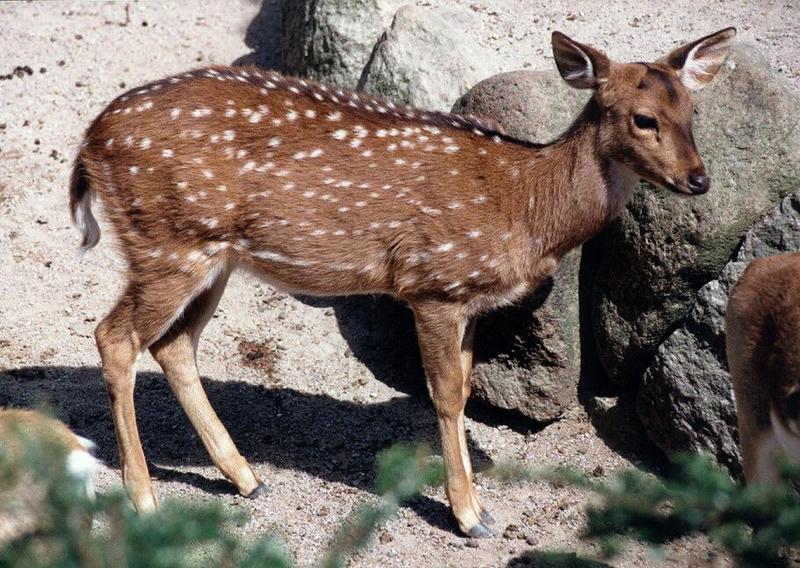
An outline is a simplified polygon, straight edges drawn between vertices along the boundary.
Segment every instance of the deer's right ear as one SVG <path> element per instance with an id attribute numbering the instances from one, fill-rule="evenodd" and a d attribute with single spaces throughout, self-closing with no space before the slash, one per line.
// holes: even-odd
<path id="1" fill-rule="evenodd" d="M 554 56 L 557 67 L 561 76 L 571 87 L 580 89 L 595 88 L 608 76 L 610 61 L 606 55 L 591 46 L 581 44 L 571 39 L 561 32 L 554 31 L 552 35 L 552 43 Z"/>

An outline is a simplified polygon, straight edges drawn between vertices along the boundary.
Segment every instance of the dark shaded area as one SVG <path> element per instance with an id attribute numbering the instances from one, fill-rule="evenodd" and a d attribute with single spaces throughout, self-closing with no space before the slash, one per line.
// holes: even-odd
<path id="1" fill-rule="evenodd" d="M 535 551 L 526 552 L 510 560 L 507 566 L 510 568 L 520 568 L 524 567 L 537 568 L 610 568 L 610 565 L 593 559 L 583 557 L 571 552 Z"/>
<path id="2" fill-rule="evenodd" d="M 540 339 L 544 334 L 541 321 L 538 326 L 531 327 L 531 313 L 541 308 L 553 290 L 554 279 L 549 278 L 521 303 L 494 310 L 482 317 L 476 329 L 476 340 L 475 359 L 476 363 L 493 359 L 507 359 L 524 366 L 535 355 L 540 364 L 544 361 L 549 361 L 554 366 L 561 364 L 557 354 L 547 350 Z M 534 347 L 538 347 L 534 355 Z M 477 335 L 482 330 L 483 334 Z"/>
<path id="3" fill-rule="evenodd" d="M 578 390 L 578 400 L 585 409 L 598 435 L 612 450 L 635 463 L 644 463 L 658 470 L 668 464 L 666 456 L 648 437 L 635 408 L 638 385 L 622 386 L 614 384 L 605 372 L 598 352 L 600 348 L 591 323 L 592 311 L 592 292 L 595 288 L 594 279 L 601 261 L 602 243 L 599 236 L 583 245 L 580 270 L 579 305 L 581 356 Z M 604 403 L 615 398 L 617 403 L 612 406 Z"/>
<path id="4" fill-rule="evenodd" d="M 255 65 L 262 68 L 282 71 L 284 67 L 284 58 L 281 38 L 283 27 L 283 6 L 285 1 L 297 1 L 295 0 L 263 0 L 258 12 L 248 26 L 244 37 L 245 44 L 253 51 L 236 59 L 232 65 Z"/>
<path id="5" fill-rule="evenodd" d="M 360 404 L 285 388 L 269 388 L 236 380 L 220 381 L 204 377 L 203 385 L 211 401 L 244 457 L 252 463 L 266 463 L 279 468 L 300 470 L 328 481 L 343 483 L 364 490 L 371 490 L 374 475 L 376 454 L 392 444 L 405 441 L 433 442 L 438 439 L 435 415 L 428 400 L 417 397 L 404 397 L 377 404 Z M 97 457 L 115 467 L 119 467 L 116 441 L 104 382 L 98 368 L 62 367 L 25 367 L 1 372 L 0 406 L 28 407 L 43 403 L 50 405 L 75 432 L 97 442 Z M 233 486 L 221 479 L 209 479 L 197 473 L 171 470 L 170 466 L 211 465 L 210 459 L 171 391 L 164 376 L 159 373 L 138 373 L 135 399 L 138 425 L 145 453 L 151 464 L 151 474 L 156 478 L 185 482 L 211 493 L 233 493 Z M 447 530 L 457 529 L 446 504 L 422 496 L 410 506 L 428 522 Z M 486 453 L 469 441 L 471 454 L 478 469 L 486 468 L 491 462 Z"/>

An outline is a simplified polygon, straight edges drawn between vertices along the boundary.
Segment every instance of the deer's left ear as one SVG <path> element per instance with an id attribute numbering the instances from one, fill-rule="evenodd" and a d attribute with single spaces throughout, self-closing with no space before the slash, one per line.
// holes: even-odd
<path id="1" fill-rule="evenodd" d="M 701 89 L 711 82 L 725 61 L 736 33 L 736 28 L 729 27 L 684 45 L 678 48 L 665 57 L 659 60 L 659 63 L 664 63 L 672 67 L 677 71 L 682 83 L 690 90 L 696 91 Z"/>

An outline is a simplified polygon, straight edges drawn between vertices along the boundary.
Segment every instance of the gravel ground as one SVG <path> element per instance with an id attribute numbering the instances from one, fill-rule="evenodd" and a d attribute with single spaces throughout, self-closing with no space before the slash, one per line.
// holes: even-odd
<path id="1" fill-rule="evenodd" d="M 76 256 L 77 235 L 69 222 L 66 204 L 70 164 L 84 128 L 115 95 L 142 82 L 204 64 L 227 64 L 256 54 L 261 61 L 274 60 L 278 0 L 263 2 L 187 0 L 164 7 L 159 2 L 8 2 L 0 4 L 0 77 L 0 115 L 0 405 L 24 405 L 49 400 L 76 431 L 97 441 L 104 466 L 98 483 L 102 489 L 119 484 L 119 463 L 92 331 L 111 306 L 120 288 L 119 261 L 108 237 L 81 261 Z M 201 342 L 200 362 L 209 396 L 245 455 L 272 488 L 271 494 L 256 501 L 241 500 L 211 464 L 152 360 L 143 358 L 137 385 L 137 408 L 142 436 L 159 499 L 175 496 L 220 500 L 251 513 L 244 534 L 279 533 L 302 564 L 314 559 L 342 518 L 357 505 L 369 499 L 375 453 L 399 440 L 436 440 L 436 425 L 415 354 L 394 350 L 388 360 L 380 357 L 385 346 L 404 342 L 381 333 L 381 319 L 398 311 L 379 299 L 311 300 L 289 297 L 240 275 L 234 279 Z M 658 56 L 676 43 L 730 25 L 739 26 L 741 39 L 761 45 L 777 73 L 783 75 L 796 92 L 800 87 L 800 65 L 797 58 L 799 8 L 797 2 L 747 2 L 673 1 L 667 9 L 657 0 L 617 1 L 605 6 L 592 2 L 550 1 L 545 8 L 530 8 L 528 0 L 458 1 L 480 13 L 483 29 L 471 32 L 499 53 L 508 69 L 550 67 L 549 34 L 554 28 L 608 50 L 613 57 L 643 59 Z M 574 548 L 592 554 L 593 546 L 578 540 L 586 497 L 568 488 L 556 489 L 536 485 L 504 486 L 478 473 L 479 492 L 497 518 L 499 537 L 475 543 L 456 535 L 441 490 L 430 491 L 384 527 L 379 540 L 354 562 L 360 566 L 502 566 L 514 560 L 525 566 L 524 552 Z M 638 463 L 622 439 L 600 435 L 581 409 L 544 428 L 475 408 L 467 420 L 473 456 L 479 469 L 499 460 L 514 459 L 533 465 L 562 463 L 602 473 Z M 635 545 L 612 564 L 620 566 L 695 565 L 708 561 L 709 544 L 700 538 L 673 543 L 660 558 Z M 716 557 L 710 562 L 724 566 L 728 560 Z"/>

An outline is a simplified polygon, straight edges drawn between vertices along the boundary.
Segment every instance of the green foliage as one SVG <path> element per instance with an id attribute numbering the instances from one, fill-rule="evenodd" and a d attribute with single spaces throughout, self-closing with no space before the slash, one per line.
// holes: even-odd
<path id="1" fill-rule="evenodd" d="M 443 480 L 443 469 L 441 465 L 431 463 L 426 448 L 414 445 L 398 444 L 378 454 L 378 471 L 375 484 L 376 491 L 383 496 L 377 505 L 363 506 L 347 519 L 334 537 L 320 564 L 321 568 L 338 568 L 344 566 L 348 552 L 363 548 L 379 525 L 394 515 L 401 504 L 413 498 L 426 486 L 440 484 Z"/>
<path id="2" fill-rule="evenodd" d="M 121 489 L 89 499 L 82 484 L 70 476 L 65 467 L 66 450 L 54 441 L 18 436 L 13 446 L 22 451 L 8 452 L 8 439 L 0 448 L 0 484 L 13 495 L 29 491 L 37 495 L 35 511 L 31 511 L 30 502 L 16 509 L 0 504 L 0 529 L 11 519 L 22 515 L 34 516 L 35 523 L 20 530 L 7 542 L 0 541 L 0 567 L 56 567 L 173 568 L 190 567 L 288 568 L 294 564 L 282 542 L 271 536 L 245 542 L 231 530 L 243 522 L 243 515 L 232 511 L 217 503 L 167 502 L 154 513 L 138 515 Z M 356 550 L 366 546 L 379 525 L 394 514 L 401 503 L 413 497 L 425 486 L 442 481 L 441 468 L 431 464 L 426 449 L 402 444 L 379 454 L 376 487 L 381 496 L 376 505 L 363 506 L 347 519 L 333 539 L 320 564 L 325 567 L 344 566 L 348 557 Z M 93 517 L 99 526 L 92 529 Z"/>
<path id="3" fill-rule="evenodd" d="M 3 508 L 0 523 L 9 522 L 15 516 L 34 515 L 34 525 L 17 535 L 0 550 L 0 566 L 17 567 L 136 567 L 231 566 L 260 566 L 280 568 L 291 566 L 291 561 L 281 545 L 272 538 L 246 543 L 228 534 L 226 529 L 242 517 L 217 504 L 202 504 L 167 502 L 157 513 L 140 515 L 135 513 L 122 490 L 116 490 L 93 499 L 86 494 L 83 482 L 72 477 L 66 469 L 66 451 L 57 441 L 45 438 L 17 434 L 14 445 L 22 451 L 0 453 L 0 478 L 11 492 L 38 494 L 35 510 Z M 92 530 L 92 519 L 97 519 L 102 529 Z"/>
<path id="4" fill-rule="evenodd" d="M 800 545 L 800 502 L 793 484 L 800 480 L 800 470 L 787 466 L 783 468 L 782 482 L 769 485 L 742 485 L 736 482 L 704 455 L 685 455 L 677 457 L 670 472 L 662 478 L 635 470 L 622 471 L 606 482 L 566 469 L 533 471 L 517 466 L 501 466 L 498 477 L 507 480 L 542 479 L 558 485 L 570 484 L 595 493 L 601 498 L 599 504 L 588 506 L 584 537 L 599 539 L 604 556 L 610 557 L 620 552 L 621 537 L 630 537 L 658 546 L 674 539 L 699 533 L 706 533 L 714 543 L 728 551 L 741 567 L 788 566 L 784 553 L 786 549 Z"/>

